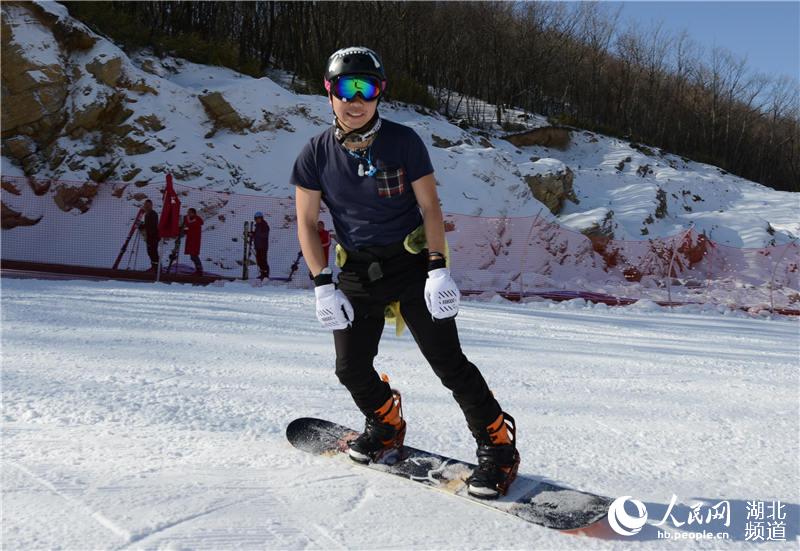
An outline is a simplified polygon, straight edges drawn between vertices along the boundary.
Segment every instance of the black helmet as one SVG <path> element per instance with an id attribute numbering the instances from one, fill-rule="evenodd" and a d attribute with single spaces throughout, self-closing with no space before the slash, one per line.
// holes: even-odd
<path id="1" fill-rule="evenodd" d="M 355 74 L 373 76 L 379 79 L 385 88 L 386 78 L 382 62 L 377 53 L 370 49 L 365 47 L 348 47 L 339 50 L 332 54 L 328 60 L 324 77 L 326 89 L 330 89 L 331 82 L 337 78 L 343 75 Z"/>

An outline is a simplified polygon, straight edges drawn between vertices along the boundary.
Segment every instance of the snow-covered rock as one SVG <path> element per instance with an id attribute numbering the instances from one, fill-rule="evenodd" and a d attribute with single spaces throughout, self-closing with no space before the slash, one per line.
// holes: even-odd
<path id="1" fill-rule="evenodd" d="M 573 188 L 573 182 L 574 174 L 561 160 L 546 158 L 530 162 L 518 164 L 522 176 L 535 198 L 546 206 L 554 214 L 560 214 L 566 200 L 577 201 Z"/>

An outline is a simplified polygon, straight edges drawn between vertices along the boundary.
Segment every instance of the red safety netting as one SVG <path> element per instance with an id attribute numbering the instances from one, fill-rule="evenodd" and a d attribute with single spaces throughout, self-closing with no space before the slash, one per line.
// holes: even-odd
<path id="1" fill-rule="evenodd" d="M 641 299 L 676 303 L 697 302 L 744 306 L 769 306 L 786 309 L 800 309 L 800 245 L 795 241 L 765 248 L 749 249 L 724 246 L 689 228 L 675 236 L 639 241 L 616 240 L 601 236 L 591 237 L 565 228 L 544 216 L 500 218 L 445 214 L 445 222 L 452 259 L 452 272 L 465 294 L 500 293 L 513 298 L 539 296 L 558 298 L 582 297 L 614 304 Z M 2 176 L 2 260 L 110 268 L 119 255 L 144 200 L 149 197 L 160 214 L 163 209 L 164 184 L 151 183 L 141 187 L 125 182 L 79 182 Z M 271 278 L 289 280 L 292 286 L 309 286 L 308 271 L 299 254 L 293 196 L 282 198 L 220 192 L 174 184 L 183 217 L 190 206 L 204 219 L 200 257 L 206 273 L 230 278 L 243 278 L 246 255 L 243 236 L 245 222 L 251 222 L 256 211 L 262 211 L 271 228 L 268 258 Z M 135 230 L 118 266 L 124 270 L 146 270 L 150 263 L 141 233 Z M 194 269 L 181 244 L 171 270 L 190 274 Z M 175 238 L 162 240 L 160 248 L 162 269 L 167 267 L 175 246 Z M 258 273 L 252 250 L 247 263 L 249 279 Z M 321 220 L 332 230 L 329 214 L 323 209 Z"/>
<path id="2" fill-rule="evenodd" d="M 447 235 L 453 253 L 453 272 L 459 276 L 461 288 L 469 290 L 501 292 L 506 295 L 523 297 L 537 295 L 553 298 L 581 297 L 611 303 L 625 303 L 644 298 L 663 303 L 711 302 L 735 306 L 773 305 L 777 308 L 800 307 L 798 285 L 800 246 L 796 241 L 768 248 L 748 249 L 726 246 L 715 242 L 690 227 L 678 235 L 641 241 L 617 240 L 600 236 L 590 237 L 563 227 L 553 221 L 538 217 L 483 218 L 446 214 Z"/>

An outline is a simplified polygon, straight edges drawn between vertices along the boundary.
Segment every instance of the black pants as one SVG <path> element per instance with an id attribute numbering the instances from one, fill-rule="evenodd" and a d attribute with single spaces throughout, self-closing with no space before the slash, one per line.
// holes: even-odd
<path id="1" fill-rule="evenodd" d="M 263 279 L 264 277 L 269 278 L 270 269 L 268 264 L 267 259 L 268 248 L 256 248 L 256 261 L 260 271 L 260 275 Z"/>
<path id="2" fill-rule="evenodd" d="M 159 240 L 157 239 L 154 240 L 148 239 L 146 243 L 147 243 L 147 252 L 150 259 L 152 268 L 155 269 L 159 262 L 159 257 L 158 250 Z"/>
<path id="3" fill-rule="evenodd" d="M 202 274 L 203 270 L 202 264 L 198 255 L 190 255 L 190 257 L 195 267 L 196 271 L 197 272 L 201 274 Z"/>
<path id="4" fill-rule="evenodd" d="M 501 413 L 501 408 L 493 396 L 478 368 L 467 359 L 461 348 L 455 320 L 434 323 L 424 301 L 424 288 L 427 275 L 426 254 L 412 255 L 400 247 L 379 249 L 374 247 L 369 255 L 363 257 L 348 251 L 348 261 L 339 277 L 339 286 L 354 307 L 354 320 L 350 328 L 334 331 L 336 354 L 336 374 L 339 380 L 350 392 L 356 404 L 365 416 L 369 416 L 389 399 L 391 392 L 389 385 L 381 380 L 373 365 L 384 326 L 384 308 L 389 303 L 399 299 L 402 315 L 419 348 L 441 381 L 452 393 L 463 412 L 472 433 L 477 435 Z M 367 273 L 368 265 L 378 260 L 384 277 L 370 283 Z"/>

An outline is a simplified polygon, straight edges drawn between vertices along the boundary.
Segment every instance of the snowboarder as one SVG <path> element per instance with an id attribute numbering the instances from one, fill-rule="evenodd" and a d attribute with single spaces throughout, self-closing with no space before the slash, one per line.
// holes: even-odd
<path id="1" fill-rule="evenodd" d="M 350 444 L 349 456 L 360 463 L 376 461 L 402 446 L 406 430 L 400 393 L 390 387 L 387 377 L 380 377 L 373 366 L 388 307 L 407 325 L 425 358 L 460 406 L 477 444 L 478 467 L 468 481 L 468 491 L 476 497 L 493 498 L 505 493 L 519 466 L 514 419 L 502 410 L 477 367 L 466 358 L 461 349 L 455 320 L 461 296 L 447 266 L 444 224 L 430 158 L 422 139 L 410 128 L 381 118 L 376 109 L 388 82 L 377 53 L 361 46 L 336 51 L 328 60 L 324 80 L 334 117 L 333 126 L 310 140 L 295 161 L 290 181 L 295 185 L 299 241 L 308 266 L 314 276 L 317 317 L 324 327 L 333 330 L 336 357 L 336 374 L 366 418 L 364 432 Z M 325 258 L 317 227 L 321 201 L 325 202 L 331 214 L 341 250 L 340 272 L 337 289 Z"/>
<path id="2" fill-rule="evenodd" d="M 261 280 L 269 277 L 270 269 L 267 259 L 269 240 L 270 227 L 266 221 L 262 212 L 259 211 L 254 214 L 254 223 L 251 237 L 256 253 L 256 260 L 259 267 Z"/>
<path id="3" fill-rule="evenodd" d="M 158 229 L 159 221 L 157 212 L 153 208 L 153 202 L 148 198 L 144 203 L 142 208 L 144 212 L 144 219 L 141 226 L 145 234 L 145 238 L 147 246 L 147 252 L 151 262 L 151 266 L 148 271 L 156 272 L 159 265 L 159 255 L 158 250 L 159 240 L 159 231 Z"/>
<path id="4" fill-rule="evenodd" d="M 197 214 L 196 209 L 189 208 L 183 222 L 183 227 L 185 228 L 186 236 L 185 248 L 184 253 L 189 255 L 195 267 L 195 271 L 194 275 L 201 276 L 203 273 L 203 268 L 199 257 L 200 251 L 203 220 Z"/>

